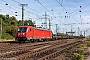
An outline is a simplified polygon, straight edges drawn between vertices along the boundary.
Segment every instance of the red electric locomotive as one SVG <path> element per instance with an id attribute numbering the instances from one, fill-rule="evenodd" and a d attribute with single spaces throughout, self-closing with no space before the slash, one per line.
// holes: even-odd
<path id="1" fill-rule="evenodd" d="M 50 30 L 46 30 L 37 28 L 30 26 L 20 26 L 19 25 L 18 30 L 16 37 L 16 40 L 20 42 L 23 41 L 23 42 L 28 41 L 38 41 L 42 40 L 45 41 L 47 39 L 52 39 L 52 31 Z"/>

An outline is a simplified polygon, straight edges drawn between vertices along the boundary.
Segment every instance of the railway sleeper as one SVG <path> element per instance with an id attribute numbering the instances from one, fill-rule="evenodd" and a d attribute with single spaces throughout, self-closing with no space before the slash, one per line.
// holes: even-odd
<path id="1" fill-rule="evenodd" d="M 28 53 L 25 53 L 25 58 L 27 54 L 27 57 L 37 56 L 37 55 L 40 55 L 40 53 L 38 53 L 39 51 L 35 51 L 31 53 L 29 52 L 29 54 Z M 23 54 L 22 53 L 21 55 L 17 56 L 15 58 L 20 59 Z M 44 51 L 44 52 L 47 52 L 47 51 Z M 20 58 L 19 57 L 20 56 Z M 18 54 L 18 53 L 17 53 Z M 37 54 L 36 54 L 37 53 Z M 23 57 L 24 57 L 24 56 Z"/>
<path id="2" fill-rule="evenodd" d="M 51 51 L 55 51 L 57 49 L 51 49 Z M 55 54 L 54 54 L 55 57 L 57 55 Z M 57 47 L 59 48 L 59 46 Z M 59 50 L 60 49 L 58 49 L 58 50 Z M 49 52 L 49 51 L 48 50 L 48 52 Z M 49 57 L 48 56 L 48 58 L 49 58 Z M 53 56 L 53 55 L 52 55 L 52 56 Z"/>
<path id="3" fill-rule="evenodd" d="M 45 51 L 40 51 L 40 54 L 38 56 L 42 57 L 53 52 L 54 52 L 52 48 L 51 50 Z M 37 53 L 36 52 L 36 54 L 37 54 Z M 46 53 L 47 53 L 47 54 L 46 55 Z M 43 56 L 43 54 L 44 54 L 44 55 Z"/>
<path id="4" fill-rule="evenodd" d="M 28 57 L 40 55 L 40 53 L 36 54 L 35 53 L 40 51 L 37 50 L 35 51 L 31 53 L 29 53 L 33 55 L 26 54 L 29 55 Z M 21 53 L 20 57 L 22 55 Z M 16 58 L 18 58 L 17 55 Z M 20 52 L 20 51 L 19 50 L 19 52 Z M 17 54 L 18 54 L 18 53 L 17 52 Z"/>
<path id="5" fill-rule="evenodd" d="M 58 54 L 59 53 L 53 53 L 49 55 L 47 55 L 37 60 L 44 60 L 51 59 L 55 58 Z"/>
<path id="6" fill-rule="evenodd" d="M 3 54 L 0 55 L 0 57 L 11 57 L 15 55 L 21 54 L 27 52 L 27 50 L 17 50 L 19 51 L 10 52 Z"/>
<path id="7" fill-rule="evenodd" d="M 16 57 L 17 58 L 20 60 L 22 58 L 24 59 L 28 57 L 31 57 L 31 56 L 37 56 L 40 55 L 41 53 L 45 53 L 47 52 L 50 51 L 50 48 L 46 49 L 46 51 L 42 51 L 42 52 L 38 53 L 38 51 L 36 51 L 32 53 L 29 52 L 29 53 L 25 53 L 25 55 L 22 54 Z M 37 54 L 35 54 L 36 52 Z M 51 50 L 52 50 L 52 49 Z M 51 57 L 50 58 L 51 58 Z"/>
<path id="8" fill-rule="evenodd" d="M 43 53 L 48 53 L 49 55 L 50 51 L 55 51 L 56 50 L 53 46 L 53 50 L 52 48 L 50 49 L 45 50 L 41 52 L 42 51 L 38 52 L 40 53 L 36 52 L 36 56 L 41 55 Z M 60 46 L 56 47 L 57 48 L 60 48 L 58 47 Z M 35 56 L 34 54 L 33 56 Z M 58 49 L 58 50 L 59 50 L 60 49 Z"/>
<path id="9" fill-rule="evenodd" d="M 63 51 L 63 50 L 74 46 L 75 45 L 79 44 L 78 43 L 74 44 L 68 47 L 62 49 L 56 52 L 45 56 L 37 60 L 43 60 L 52 59 L 56 57 L 58 54 L 59 56 L 59 52 Z"/>
<path id="10" fill-rule="evenodd" d="M 24 60 L 32 55 L 30 54 L 32 53 L 26 53 L 18 56 L 12 57 L 15 58 L 18 60 L 23 60 L 24 58 Z"/>

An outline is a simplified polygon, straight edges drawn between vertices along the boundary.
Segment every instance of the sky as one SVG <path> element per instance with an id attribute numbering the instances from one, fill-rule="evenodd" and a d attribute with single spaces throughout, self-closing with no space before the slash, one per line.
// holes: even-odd
<path id="1" fill-rule="evenodd" d="M 86 36 L 90 35 L 90 11 L 89 13 L 90 9 L 90 0 L 0 0 L 0 14 L 5 14 L 3 15 L 9 14 L 10 16 L 14 16 L 18 19 L 16 20 L 21 20 L 22 18 L 22 9 L 21 4 L 28 4 L 24 6 L 24 20 L 29 19 L 30 19 L 35 22 L 36 26 L 41 26 L 42 24 L 44 28 L 45 27 L 42 23 L 46 22 L 45 21 L 45 11 L 47 16 L 46 15 L 47 20 L 46 18 L 47 24 L 47 30 L 49 27 L 48 28 L 49 24 L 49 19 L 51 24 L 51 31 L 52 29 L 53 33 L 56 33 L 56 23 L 57 25 L 57 31 L 60 32 L 64 33 L 69 32 L 72 30 L 73 32 L 77 32 L 73 35 L 78 35 L 83 34 L 84 36 L 84 32 L 85 30 L 85 34 Z M 6 5 L 7 4 L 9 5 Z M 15 13 L 16 12 L 18 13 Z M 15 16 L 16 15 L 18 16 Z"/>

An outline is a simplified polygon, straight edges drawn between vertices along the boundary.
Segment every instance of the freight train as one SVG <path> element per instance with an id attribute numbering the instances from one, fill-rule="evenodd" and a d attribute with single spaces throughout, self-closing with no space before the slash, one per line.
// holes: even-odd
<path id="1" fill-rule="evenodd" d="M 38 28 L 31 26 L 19 26 L 18 29 L 16 36 L 16 39 L 15 40 L 19 42 L 23 42 L 27 41 L 31 42 L 31 41 L 35 42 L 33 41 L 45 41 L 50 40 L 63 39 L 67 39 L 76 38 L 73 36 L 65 36 L 57 35 L 53 35 L 52 31 L 51 30 L 47 30 Z M 78 38 L 82 38 L 80 37 L 75 37 Z"/>

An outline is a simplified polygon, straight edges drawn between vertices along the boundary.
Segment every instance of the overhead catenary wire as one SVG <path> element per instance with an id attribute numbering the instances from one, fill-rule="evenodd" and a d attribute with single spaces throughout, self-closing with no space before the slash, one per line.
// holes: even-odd
<path id="1" fill-rule="evenodd" d="M 87 13 L 88 16 L 88 14 L 84 9 L 84 7 L 80 8 L 82 9 L 86 12 L 84 13 Z M 79 5 L 79 3 L 75 0 L 74 1 Z M 86 9 L 86 6 L 85 7 Z M 85 14 L 85 16 L 86 16 L 86 15 Z"/>
<path id="2" fill-rule="evenodd" d="M 10 2 L 4 0 L 0 0 L 8 4 L 8 7 L 14 10 L 12 12 L 16 10 L 18 12 L 18 14 L 20 14 L 21 11 L 21 7 L 19 7 L 21 3 L 15 0 L 12 0 L 13 2 L 18 3 L 17 5 L 19 6 L 17 7 L 16 4 L 12 6 L 12 5 L 10 5 Z M 26 9 L 27 10 L 27 15 L 30 16 L 30 14 L 36 15 L 35 14 Z M 36 12 L 40 14 L 41 13 L 29 7 L 28 7 L 31 10 L 35 11 Z M 28 14 L 28 11 L 30 14 Z M 16 8 L 18 8 L 17 10 Z M 25 12 L 26 13 L 26 11 Z M 14 6 L 14 7 L 13 7 Z M 19 15 L 20 16 L 20 15 Z M 31 16 L 32 16 L 32 15 Z M 34 17 L 35 18 L 35 17 Z"/>
<path id="3" fill-rule="evenodd" d="M 19 11 L 20 12 L 18 9 L 20 9 L 20 8 L 13 5 L 13 6 L 10 4 L 11 3 L 4 0 L 0 0 L 3 1 L 4 3 L 1 4 L 4 6 L 6 4 L 6 7 L 8 7 L 9 11 L 6 10 L 7 12 L 11 12 L 7 14 L 10 14 L 10 15 L 13 14 L 14 15 L 16 11 Z M 4 9 L 3 12 L 5 9 L 3 8 Z M 15 9 L 18 8 L 18 9 Z M 13 6 L 14 6 L 14 7 Z M 16 7 L 16 8 L 15 8 Z M 12 12 L 12 13 L 11 13 Z M 17 14 L 18 14 L 18 13 Z"/>
<path id="4" fill-rule="evenodd" d="M 53 12 L 52 14 L 51 11 L 46 8 L 39 0 L 34 0 L 36 1 L 42 6 L 49 12 L 50 12 L 52 16 L 54 16 Z"/>
<path id="5" fill-rule="evenodd" d="M 60 4 L 59 1 L 56 0 L 57 2 L 61 7 L 63 7 L 64 11 L 65 9 L 74 19 L 75 20 L 79 23 L 78 20 L 73 17 L 69 12 L 70 11 L 67 11 L 68 10 L 64 7 L 63 6 L 63 5 Z"/>
<path id="6" fill-rule="evenodd" d="M 29 9 L 34 11 L 38 13 L 39 13 L 43 14 L 40 12 L 35 10 L 35 9 L 28 7 Z M 11 0 L 19 4 L 21 4 L 21 3 L 15 0 Z"/>
<path id="7" fill-rule="evenodd" d="M 88 16 L 89 14 L 84 10 L 84 9 L 88 7 L 89 5 L 90 7 L 90 4 L 87 4 L 87 5 L 81 8 L 83 10 L 85 11 Z M 73 14 L 79 11 L 80 9 L 78 9 L 73 5 L 73 7 L 74 7 L 78 10 L 74 10 L 76 11 L 69 13 L 72 14 Z M 80 6 L 78 2 L 75 0 L 74 0 L 75 2 L 78 6 L 79 7 Z M 70 2 L 68 0 L 65 1 Z M 70 5 L 71 6 L 72 8 L 72 5 Z M 84 15 L 86 16 L 85 13 Z M 88 3 L 90 3 L 89 1 Z M 69 4 L 70 4 L 70 3 L 69 2 Z"/>
<path id="8" fill-rule="evenodd" d="M 38 21 L 39 19 L 38 20 L 36 15 L 38 14 L 38 16 L 41 16 L 41 14 L 44 14 L 36 10 L 27 6 L 27 8 L 25 9 L 25 14 L 26 14 L 25 19 L 27 19 L 27 18 L 32 19 L 34 21 L 36 19 Z M 19 4 L 22 4 L 19 2 L 15 0 L 11 0 Z M 29 10 L 31 10 L 34 11 L 34 13 L 30 11 Z M 36 11 L 36 14 L 35 14 Z M 28 9 L 30 9 L 28 10 Z M 36 16 L 36 17 L 35 16 Z"/>
<path id="9" fill-rule="evenodd" d="M 55 20 L 58 21 L 61 19 L 57 18 L 58 17 L 60 16 L 55 16 L 55 14 L 53 13 L 54 11 L 54 7 L 47 3 L 52 9 L 51 8 L 50 13 L 52 10 L 52 13 L 54 16 L 52 17 L 53 19 L 56 18 L 58 19 Z M 60 13 L 60 12 L 55 11 L 55 12 Z M 62 21 L 60 22 L 64 24 Z M 64 0 L 60 1 L 63 2 L 63 1 Z M 38 1 L 39 1 L 40 0 L 38 0 Z M 62 4 L 62 3 L 61 2 L 61 4 Z"/>
<path id="10" fill-rule="evenodd" d="M 66 12 L 67 13 L 77 22 L 79 23 L 77 19 L 73 16 L 72 16 L 68 10 L 61 4 L 60 3 L 60 2 L 56 0 L 57 2 Z M 65 23 L 64 22 L 64 24 L 65 24 Z"/>

